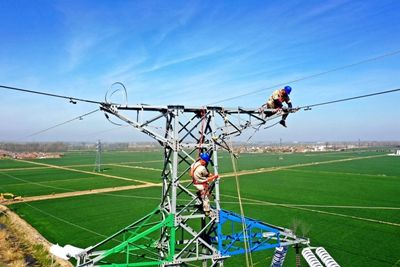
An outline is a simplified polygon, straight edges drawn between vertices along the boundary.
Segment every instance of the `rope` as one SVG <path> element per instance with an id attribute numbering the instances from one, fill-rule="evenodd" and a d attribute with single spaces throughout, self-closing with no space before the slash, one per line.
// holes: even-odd
<path id="1" fill-rule="evenodd" d="M 244 147 L 245 147 L 245 146 L 250 139 L 254 136 L 257 131 L 259 131 L 260 128 L 262 124 L 261 123 L 258 127 L 253 133 L 245 142 L 242 146 L 237 149 L 237 153 L 239 153 L 240 150 Z"/>
<path id="2" fill-rule="evenodd" d="M 239 204 L 240 208 L 242 223 L 242 227 L 244 238 L 244 242 L 246 261 L 246 267 L 253 266 L 253 261 L 251 253 L 249 250 L 250 244 L 249 246 L 250 241 L 250 237 L 248 234 L 246 225 L 245 220 L 244 212 L 241 198 L 240 189 L 240 185 L 239 178 L 237 172 L 237 162 L 234 156 L 231 152 L 231 157 L 232 165 L 234 170 L 238 197 Z M 230 148 L 232 151 L 233 147 L 232 140 L 230 135 L 229 136 L 229 140 Z M 225 125 L 227 125 L 227 122 L 225 122 Z M 227 132 L 227 128 L 226 126 L 226 130 Z"/>
<path id="3" fill-rule="evenodd" d="M 262 124 L 261 123 L 258 127 L 253 133 L 245 142 L 242 146 L 238 148 L 237 153 L 239 153 L 239 152 L 247 143 L 255 134 L 258 130 L 259 131 L 260 128 Z M 264 128 L 265 129 L 267 129 L 272 127 L 278 124 L 280 122 L 277 122 L 273 124 Z"/>
<path id="4" fill-rule="evenodd" d="M 200 154 L 202 141 L 203 140 L 204 132 L 204 124 L 206 117 L 206 112 L 204 106 L 200 114 L 202 115 L 202 117 L 201 131 L 198 147 L 197 155 L 196 156 L 196 160 L 198 159 Z"/>
<path id="5" fill-rule="evenodd" d="M 276 122 L 276 123 L 266 127 L 263 129 L 267 129 L 272 127 L 278 124 L 280 122 Z"/>

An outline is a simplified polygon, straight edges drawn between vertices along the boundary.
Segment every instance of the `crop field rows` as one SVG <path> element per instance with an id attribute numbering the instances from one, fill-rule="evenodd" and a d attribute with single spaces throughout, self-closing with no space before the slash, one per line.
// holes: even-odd
<path id="1" fill-rule="evenodd" d="M 283 155 L 283 159 L 279 159 L 277 154 L 242 154 L 237 162 L 240 188 L 245 215 L 274 225 L 295 229 L 297 234 L 310 237 L 312 247 L 323 246 L 341 266 L 400 266 L 400 258 L 398 240 L 400 236 L 400 201 L 398 197 L 400 190 L 400 157 L 390 157 L 381 152 L 364 151 L 349 153 L 334 152 Z M 8 205 L 11 209 L 35 228 L 50 242 L 85 247 L 95 244 L 152 211 L 160 202 L 161 171 L 163 162 L 162 153 L 149 152 L 143 153 L 109 152 L 103 154 L 103 172 L 93 172 L 95 153 L 66 153 L 62 159 L 20 160 L 0 160 L 0 191 L 22 196 L 26 201 Z M 221 177 L 220 186 L 222 208 L 239 213 L 238 197 L 233 166 L 229 153 L 219 153 L 218 168 Z M 252 254 L 254 266 L 269 266 L 274 251 L 261 251 Z M 225 266 L 245 266 L 245 256 L 236 256 L 225 261 Z M 295 262 L 295 250 L 290 248 L 283 266 L 293 266 Z M 302 267 L 307 263 L 302 258 Z"/>

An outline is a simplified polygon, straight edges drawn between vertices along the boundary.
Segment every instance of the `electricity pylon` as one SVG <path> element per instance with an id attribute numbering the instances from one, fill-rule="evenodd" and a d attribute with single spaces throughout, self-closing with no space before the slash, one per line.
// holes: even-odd
<path id="1" fill-rule="evenodd" d="M 95 163 L 94 170 L 92 171 L 96 171 L 96 170 L 100 172 L 102 171 L 102 161 L 101 157 L 102 149 L 101 140 L 99 140 L 97 144 L 96 160 Z"/>
<path id="2" fill-rule="evenodd" d="M 248 130 L 257 130 L 269 120 L 282 116 L 283 112 L 273 113 L 271 109 L 227 108 L 213 106 L 201 107 L 190 107 L 178 105 L 160 106 L 137 105 L 133 106 L 104 103 L 100 107 L 108 119 L 114 116 L 154 139 L 164 148 L 164 161 L 162 173 L 162 189 L 160 203 L 152 212 L 97 244 L 84 249 L 69 247 L 68 255 L 76 258 L 78 267 L 91 266 L 191 266 L 200 262 L 202 266 L 223 266 L 225 259 L 234 255 L 301 243 L 308 244 L 309 239 L 297 236 L 290 230 L 236 214 L 221 208 L 220 185 L 218 178 L 211 186 L 212 202 L 213 211 L 209 217 L 202 212 L 201 204 L 189 175 L 190 167 L 200 152 L 208 152 L 211 156 L 211 165 L 214 173 L 218 175 L 218 150 L 223 148 L 233 153 L 227 144 L 229 138 L 240 135 Z M 123 114 L 130 112 L 137 115 L 135 120 Z"/>

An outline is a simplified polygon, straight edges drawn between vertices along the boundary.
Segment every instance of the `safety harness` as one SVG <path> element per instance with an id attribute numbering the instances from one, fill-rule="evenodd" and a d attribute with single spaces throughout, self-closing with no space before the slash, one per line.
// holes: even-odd
<path id="1" fill-rule="evenodd" d="M 196 170 L 199 166 L 203 166 L 200 164 L 199 163 L 196 167 L 191 169 L 190 175 L 192 178 L 193 184 L 198 185 L 202 185 L 204 189 L 202 190 L 201 195 L 202 196 L 206 193 L 209 197 L 210 195 L 210 193 L 208 189 L 209 189 L 210 185 L 207 179 L 205 182 L 198 182 L 195 178 L 194 174 Z"/>

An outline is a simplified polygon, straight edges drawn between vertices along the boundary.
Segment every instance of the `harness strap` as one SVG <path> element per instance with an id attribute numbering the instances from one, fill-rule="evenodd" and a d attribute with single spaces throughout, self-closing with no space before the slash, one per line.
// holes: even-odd
<path id="1" fill-rule="evenodd" d="M 196 167 L 191 169 L 190 175 L 192 178 L 194 184 L 199 185 L 203 185 L 205 189 L 209 189 L 208 188 L 207 186 L 209 185 L 208 182 L 205 182 L 201 183 L 196 180 L 194 176 L 194 174 L 196 170 L 200 165 L 201 167 L 201 164 L 198 164 Z"/>

